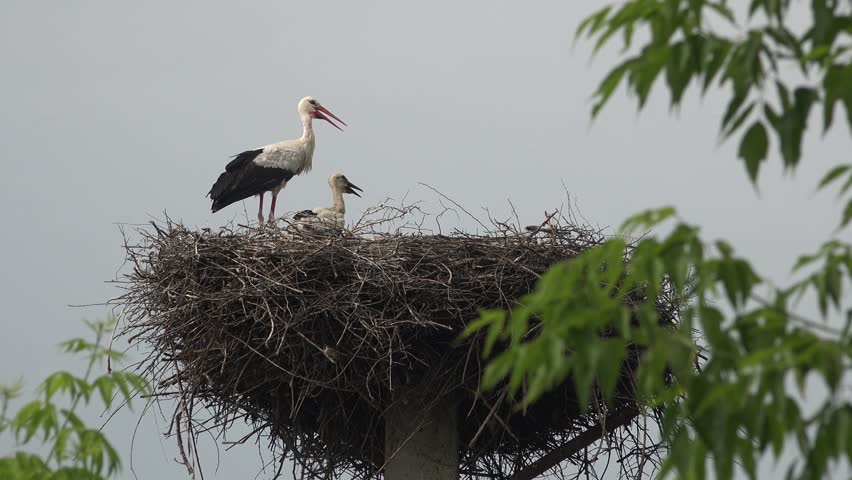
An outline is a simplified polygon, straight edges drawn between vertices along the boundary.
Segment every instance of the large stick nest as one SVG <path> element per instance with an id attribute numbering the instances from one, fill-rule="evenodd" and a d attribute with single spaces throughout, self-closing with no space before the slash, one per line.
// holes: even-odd
<path id="1" fill-rule="evenodd" d="M 558 214 L 539 226 L 523 228 L 496 221 L 486 233 L 427 234 L 416 229 L 375 227 L 410 215 L 413 211 L 378 207 L 369 212 L 378 222 L 362 219 L 352 232 L 296 232 L 292 229 L 242 226 L 198 231 L 168 220 L 138 230 L 138 239 L 125 242 L 131 271 L 123 280 L 125 292 L 120 298 L 128 337 L 151 352 L 142 365 L 156 385 L 156 396 L 177 399 L 174 420 L 182 455 L 186 455 L 180 433 L 208 431 L 223 433 L 239 418 L 249 422 L 255 434 L 270 437 L 279 454 L 310 475 L 336 475 L 342 472 L 361 478 L 376 476 L 385 462 L 383 413 L 415 384 L 435 403 L 451 397 L 457 402 L 461 419 L 460 436 L 462 472 L 502 479 L 601 421 L 601 413 L 580 413 L 570 380 L 522 412 L 515 412 L 503 388 L 481 393 L 478 389 L 482 367 L 479 336 L 455 348 L 451 343 L 481 308 L 512 308 L 552 264 L 575 256 L 603 241 L 599 230 L 577 226 Z M 622 464 L 646 462 L 649 440 L 628 432 L 604 449 L 615 450 Z M 669 305 L 659 306 L 665 321 L 674 321 L 675 310 Z M 625 393 L 616 408 L 635 408 L 632 397 Z M 593 463 L 593 459 L 575 454 L 574 463 Z"/>

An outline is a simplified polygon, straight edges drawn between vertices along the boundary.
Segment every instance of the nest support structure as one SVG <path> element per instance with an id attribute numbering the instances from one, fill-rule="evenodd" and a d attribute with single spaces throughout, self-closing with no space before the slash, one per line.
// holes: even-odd
<path id="1" fill-rule="evenodd" d="M 217 231 L 193 230 L 169 220 L 138 229 L 138 240 L 124 242 L 130 270 L 120 281 L 125 292 L 117 299 L 123 314 L 123 336 L 149 353 L 138 367 L 153 381 L 155 398 L 174 399 L 173 428 L 183 458 L 189 468 L 193 438 L 206 431 L 221 438 L 234 422 L 246 421 L 253 433 L 235 442 L 267 438 L 281 467 L 291 459 L 294 478 L 335 478 L 344 473 L 355 478 L 380 478 L 388 460 L 384 445 L 387 413 L 402 402 L 416 401 L 422 409 L 453 408 L 458 416 L 459 474 L 466 478 L 527 478 L 568 465 L 562 476 L 586 474 L 605 458 L 613 459 L 626 476 L 638 475 L 655 461 L 657 448 L 645 425 L 636 421 L 638 410 L 629 388 L 622 388 L 615 407 L 580 412 L 570 379 L 522 412 L 515 411 L 505 387 L 480 392 L 481 336 L 454 346 L 453 341 L 482 308 L 512 308 L 550 265 L 573 257 L 603 241 L 599 230 L 577 226 L 563 216 L 550 215 L 543 225 L 521 228 L 494 221 L 494 229 L 480 234 L 430 234 L 400 229 L 382 232 L 298 232 L 285 228 L 230 226 Z M 677 314 L 672 305 L 660 305 L 661 317 L 674 323 Z M 592 452 L 587 446 L 603 436 L 607 438 Z"/>

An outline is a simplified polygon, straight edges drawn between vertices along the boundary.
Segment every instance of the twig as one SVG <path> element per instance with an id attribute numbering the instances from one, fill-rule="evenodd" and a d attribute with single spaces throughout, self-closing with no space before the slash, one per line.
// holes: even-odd
<path id="1" fill-rule="evenodd" d="M 602 437 L 605 433 L 610 432 L 629 424 L 639 414 L 638 410 L 629 408 L 606 416 L 598 425 L 593 425 L 569 441 L 554 449 L 526 467 L 512 475 L 509 480 L 532 480 L 574 455 Z M 609 424 L 609 430 L 604 430 L 603 423 Z"/>

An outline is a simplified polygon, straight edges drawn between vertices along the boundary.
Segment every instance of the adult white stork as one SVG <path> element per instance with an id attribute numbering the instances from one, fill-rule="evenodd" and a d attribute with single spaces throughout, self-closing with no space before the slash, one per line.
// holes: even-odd
<path id="1" fill-rule="evenodd" d="M 344 228 L 345 204 L 343 198 L 343 194 L 353 194 L 360 197 L 359 191 L 364 191 L 349 181 L 343 174 L 338 173 L 333 175 L 329 178 L 328 183 L 332 191 L 333 203 L 332 207 L 320 207 L 310 210 L 306 210 L 296 213 L 293 217 L 299 227 L 304 227 L 323 226 L 340 228 Z"/>
<path id="2" fill-rule="evenodd" d="M 211 211 L 214 213 L 231 204 L 255 195 L 259 195 L 258 221 L 263 224 L 263 196 L 266 191 L 271 192 L 272 197 L 268 221 L 273 222 L 277 195 L 286 185 L 292 177 L 309 172 L 312 167 L 312 160 L 315 147 L 315 137 L 312 125 L 313 118 L 325 120 L 340 130 L 342 130 L 331 118 L 345 125 L 346 124 L 312 97 L 308 96 L 300 100 L 297 107 L 303 126 L 303 134 L 299 139 L 282 141 L 242 152 L 227 164 L 208 194 L 212 201 Z"/>

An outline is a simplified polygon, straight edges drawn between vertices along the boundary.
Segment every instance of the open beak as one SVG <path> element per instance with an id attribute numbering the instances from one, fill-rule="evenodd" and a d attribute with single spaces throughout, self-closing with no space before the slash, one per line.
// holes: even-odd
<path id="1" fill-rule="evenodd" d="M 316 110 L 314 114 L 315 117 L 320 119 L 325 120 L 331 124 L 339 130 L 343 131 L 341 127 L 334 123 L 332 119 L 336 120 L 345 126 L 349 126 L 345 122 L 340 119 L 326 108 L 320 105 L 315 105 Z"/>
<path id="2" fill-rule="evenodd" d="M 361 195 L 357 192 L 359 191 L 363 192 L 363 190 L 357 186 L 347 181 L 347 193 L 353 194 L 359 197 L 360 199 Z"/>

